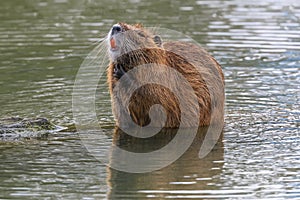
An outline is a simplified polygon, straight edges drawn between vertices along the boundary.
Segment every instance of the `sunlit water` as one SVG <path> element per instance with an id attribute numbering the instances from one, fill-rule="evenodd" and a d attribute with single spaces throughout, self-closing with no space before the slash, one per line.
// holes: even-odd
<path id="1" fill-rule="evenodd" d="M 165 199 L 269 199 L 300 198 L 300 21 L 300 3 L 295 0 L 242 1 L 238 0 L 224 1 L 131 1 L 60 0 L 50 1 L 35 0 L 21 1 L 16 0 L 0 2 L 0 117 L 14 116 L 27 117 L 47 117 L 58 125 L 72 124 L 72 100 L 71 96 L 76 73 L 85 56 L 95 47 L 95 43 L 104 36 L 111 26 L 118 21 L 125 21 L 129 23 L 141 22 L 148 26 L 157 26 L 177 30 L 190 36 L 209 50 L 223 66 L 226 80 L 226 122 L 223 141 L 205 158 L 200 161 L 192 149 L 176 162 L 166 168 L 147 174 L 130 174 L 111 170 L 97 160 L 87 151 L 76 133 L 57 133 L 44 140 L 38 140 L 0 143 L 0 199 Z M 98 111 L 100 123 L 106 127 L 106 134 L 112 135 L 114 122 L 110 110 L 110 101 L 105 96 L 101 102 L 97 102 L 100 106 Z M 112 145 L 110 141 L 101 141 L 101 145 Z M 107 91 L 100 91 L 99 95 L 108 96 Z M 198 150 L 197 144 L 194 148 Z"/>

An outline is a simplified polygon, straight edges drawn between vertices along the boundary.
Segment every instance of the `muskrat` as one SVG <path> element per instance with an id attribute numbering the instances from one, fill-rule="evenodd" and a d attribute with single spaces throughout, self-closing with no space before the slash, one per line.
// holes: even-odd
<path id="1" fill-rule="evenodd" d="M 108 34 L 108 50 L 110 58 L 110 62 L 107 72 L 107 80 L 109 87 L 112 103 L 112 110 L 118 127 L 119 126 L 128 124 L 129 119 L 141 127 L 150 125 L 169 128 L 188 127 L 195 126 L 195 120 L 197 121 L 197 126 L 206 126 L 212 123 L 223 123 L 224 117 L 224 76 L 220 65 L 207 51 L 195 44 L 186 42 L 174 41 L 164 42 L 161 38 L 142 26 L 141 24 L 131 25 L 124 23 L 120 23 L 113 25 Z M 164 108 L 166 120 L 162 122 L 161 117 L 155 116 L 150 117 L 149 112 L 152 106 L 157 104 L 161 105 Z M 183 108 L 187 110 L 183 117 L 179 99 L 172 90 L 177 90 L 181 95 L 185 97 L 187 106 Z M 144 83 L 143 79 L 147 76 L 151 76 L 155 79 L 163 81 L 171 88 L 167 88 L 159 84 L 151 83 Z M 185 78 L 192 90 L 189 90 L 180 82 L 177 74 L 163 73 L 166 71 L 171 72 L 175 70 Z M 126 85 L 119 91 L 113 91 L 119 82 L 127 73 L 128 75 Z M 129 72 L 140 66 L 144 66 L 148 71 L 144 73 L 139 72 L 134 78 Z M 143 83 L 141 87 L 132 92 L 125 90 L 132 84 Z M 193 95 L 196 95 L 196 102 L 190 101 Z M 195 112 L 199 112 L 196 116 L 199 116 L 199 120 L 195 118 Z M 182 117 L 188 119 L 182 124 Z M 154 63 L 157 67 L 146 66 Z M 129 104 L 125 105 L 126 100 Z M 127 115 L 131 117 L 123 117 Z"/>

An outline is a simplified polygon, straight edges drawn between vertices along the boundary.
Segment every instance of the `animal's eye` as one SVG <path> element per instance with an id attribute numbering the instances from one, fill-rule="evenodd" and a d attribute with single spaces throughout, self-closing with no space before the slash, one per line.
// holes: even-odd
<path id="1" fill-rule="evenodd" d="M 142 32 L 137 32 L 139 36 L 144 37 L 145 37 L 145 34 Z"/>

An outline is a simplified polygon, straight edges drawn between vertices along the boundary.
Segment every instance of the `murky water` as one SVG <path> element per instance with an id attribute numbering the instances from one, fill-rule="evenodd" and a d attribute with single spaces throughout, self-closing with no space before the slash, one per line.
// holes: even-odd
<path id="1" fill-rule="evenodd" d="M 45 117 L 60 125 L 72 123 L 72 90 L 77 70 L 85 57 L 94 47 L 94 43 L 104 36 L 111 26 L 118 21 L 125 21 L 129 23 L 141 22 L 148 26 L 157 26 L 177 30 L 190 36 L 210 51 L 222 65 L 226 78 L 226 124 L 223 139 L 208 156 L 200 160 L 196 154 L 199 147 L 196 143 L 177 161 L 164 169 L 145 174 L 129 174 L 110 169 L 96 159 L 87 151 L 76 133 L 55 133 L 46 140 L 40 140 L 0 143 L 0 199 L 178 199 L 271 199 L 300 198 L 300 28 L 300 3 L 295 0 L 286 0 L 244 1 L 240 0 L 208 1 L 149 1 L 131 0 L 127 1 L 65 0 L 13 0 L 0 2 L 0 116 Z M 100 102 L 103 106 L 99 110 L 100 120 L 106 127 L 106 134 L 112 135 L 114 131 L 109 99 Z M 111 145 L 112 140 L 101 142 L 105 146 Z M 101 92 L 107 95 L 106 90 Z"/>

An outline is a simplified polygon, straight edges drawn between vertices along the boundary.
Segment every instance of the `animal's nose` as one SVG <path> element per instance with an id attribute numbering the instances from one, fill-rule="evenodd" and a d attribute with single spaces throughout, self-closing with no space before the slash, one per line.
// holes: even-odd
<path id="1" fill-rule="evenodd" d="M 122 27 L 118 24 L 117 24 L 113 26 L 112 29 L 112 35 L 116 34 L 117 33 L 122 31 Z"/>

